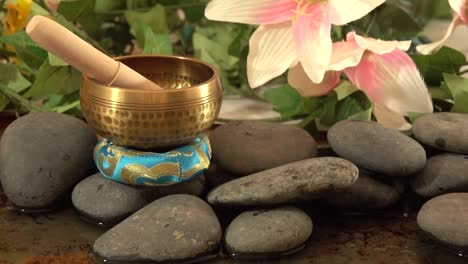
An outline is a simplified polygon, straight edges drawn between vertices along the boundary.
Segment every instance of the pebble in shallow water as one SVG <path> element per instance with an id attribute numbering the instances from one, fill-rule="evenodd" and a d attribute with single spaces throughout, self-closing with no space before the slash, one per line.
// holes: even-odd
<path id="1" fill-rule="evenodd" d="M 328 141 L 333 150 L 340 156 L 351 161 L 357 165 L 371 171 L 390 176 L 407 176 L 416 173 L 424 168 L 426 161 L 426 154 L 424 149 L 418 142 L 398 131 L 384 127 L 376 122 L 351 120 L 346 120 L 339 122 L 330 128 L 327 135 Z"/>
<path id="2" fill-rule="evenodd" d="M 122 263 L 143 262 L 171 262 L 184 261 L 202 258 L 217 253 L 222 233 L 220 224 L 214 212 L 209 205 L 197 197 L 183 194 L 178 194 L 165 197 L 155 201 L 141 209 L 128 218 L 99 237 L 94 244 L 93 249 L 100 259 L 106 259 L 108 263 L 118 262 Z"/>
<path id="3" fill-rule="evenodd" d="M 208 201 L 212 204 L 249 205 L 276 204 L 291 202 L 316 198 L 327 191 L 342 189 L 350 186 L 358 179 L 358 169 L 355 165 L 348 161 L 340 158 L 332 157 L 322 157 L 309 159 L 288 164 L 231 181 L 215 188 L 208 195 Z"/>
<path id="4" fill-rule="evenodd" d="M 75 207 L 87 220 L 105 225 L 119 222 L 146 205 L 156 199 L 173 194 L 183 194 L 202 195 L 204 178 L 202 175 L 191 181 L 164 187 L 142 187 L 126 185 L 108 179 L 98 173 L 83 180 L 76 185 L 72 193 L 72 201 Z"/>
<path id="5" fill-rule="evenodd" d="M 400 196 L 399 192 L 393 187 L 369 176 L 361 172 L 356 182 L 350 187 L 339 192 L 333 192 L 326 196 L 325 200 L 332 205 L 344 208 L 355 209 L 375 209 L 387 207 L 395 203 L 399 200 Z"/>
<path id="6" fill-rule="evenodd" d="M 239 175 L 247 175 L 289 163 L 317 156 L 317 146 L 315 141 L 311 135 L 306 131 L 300 128 L 286 125 L 255 121 L 244 121 L 242 122 L 234 122 L 223 125 L 214 130 L 210 136 L 210 140 L 213 152 L 213 158 L 215 162 L 228 172 Z"/>
<path id="7" fill-rule="evenodd" d="M 419 118 L 414 122 L 412 130 L 415 137 L 423 143 L 438 149 L 450 152 L 461 153 L 468 154 L 468 114 L 454 113 L 436 113 L 425 115 Z"/>
<path id="8" fill-rule="evenodd" d="M 92 129 L 83 121 L 69 115 L 53 113 L 31 113 L 12 122 L 4 132 L 0 145 L 0 179 L 5 192 L 11 202 L 16 206 L 33 210 L 51 206 L 62 199 L 65 194 L 79 181 L 92 173 L 95 169 L 92 155 L 97 139 Z"/>
<path id="9" fill-rule="evenodd" d="M 467 226 L 468 220 L 468 193 L 451 193 L 436 197 L 425 203 L 419 212 L 417 218 L 417 222 L 420 228 L 434 238 L 445 244 L 449 245 L 457 249 L 468 249 L 468 230 Z"/>
<path id="10" fill-rule="evenodd" d="M 426 197 L 434 197 L 442 194 L 454 192 L 468 192 L 468 178 L 467 174 L 468 170 L 468 156 L 456 154 L 444 154 L 430 157 L 423 171 L 417 175 L 412 185 L 413 190 L 420 195 Z"/>
<path id="11" fill-rule="evenodd" d="M 292 207 L 285 207 L 268 210 L 258 210 L 248 211 L 241 214 L 234 219 L 227 228 L 225 236 L 226 248 L 229 253 L 235 256 L 244 257 L 253 257 L 256 255 L 267 255 L 284 253 L 295 249 L 304 244 L 309 238 L 312 233 L 313 225 L 312 221 L 306 213 L 299 209 Z"/>

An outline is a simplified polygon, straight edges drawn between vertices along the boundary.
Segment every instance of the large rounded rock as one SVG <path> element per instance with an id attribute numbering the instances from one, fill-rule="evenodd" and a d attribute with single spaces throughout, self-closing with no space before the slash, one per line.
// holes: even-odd
<path id="1" fill-rule="evenodd" d="M 423 143 L 438 149 L 451 152 L 468 154 L 468 114 L 454 113 L 436 113 L 425 115 L 419 118 L 414 122 L 412 131 L 417 139 Z"/>
<path id="2" fill-rule="evenodd" d="M 211 191 L 208 195 L 208 200 L 210 204 L 249 205 L 278 204 L 303 200 L 309 200 L 318 197 L 325 192 L 335 190 L 343 189 L 352 185 L 358 177 L 358 169 L 355 165 L 348 161 L 340 158 L 330 157 L 323 157 L 309 159 L 288 164 L 248 176 L 242 177 L 219 186 Z"/>
<path id="3" fill-rule="evenodd" d="M 313 225 L 312 221 L 308 215 L 301 210 L 293 207 L 285 207 L 269 210 L 260 210 L 248 211 L 241 214 L 232 221 L 228 227 L 225 235 L 226 247 L 229 253 L 238 255 L 247 254 L 267 254 L 287 252 L 295 249 L 304 244 L 309 238 L 312 233 Z"/>
<path id="4" fill-rule="evenodd" d="M 72 195 L 72 201 L 76 209 L 82 214 L 89 219 L 104 224 L 110 224 L 118 222 L 122 220 L 156 199 L 173 194 L 185 194 L 200 195 L 203 191 L 203 175 L 191 181 L 164 187 L 142 187 L 126 185 L 117 182 L 106 178 L 99 173 L 97 173 L 83 180 L 75 186 Z"/>
<path id="5" fill-rule="evenodd" d="M 217 252 L 222 234 L 220 223 L 211 207 L 202 200 L 194 196 L 179 194 L 165 197 L 155 201 L 141 209 L 137 212 L 99 237 L 94 244 L 93 249 L 98 256 L 105 259 L 111 263 L 115 262 L 124 263 L 141 262 L 172 263 L 176 261 L 194 260 Z"/>
<path id="6" fill-rule="evenodd" d="M 417 142 L 411 138 L 396 130 L 386 128 L 376 122 L 351 120 L 346 120 L 337 123 L 328 130 L 328 142 L 336 153 L 340 156 L 351 161 L 360 167 L 382 174 L 390 176 L 405 176 L 413 174 L 423 169 L 426 162 L 426 154 L 424 148 Z"/>
<path id="7" fill-rule="evenodd" d="M 426 197 L 434 197 L 442 194 L 454 192 L 468 192 L 468 156 L 455 154 L 444 154 L 435 156 L 428 159 L 426 166 L 422 172 L 416 177 L 412 185 L 414 191 L 420 195 Z"/>
<path id="8" fill-rule="evenodd" d="M 400 196 L 399 192 L 393 187 L 377 180 L 361 172 L 356 182 L 348 188 L 342 191 L 330 193 L 325 200 L 330 204 L 340 207 L 352 209 L 375 209 L 387 207 L 395 203 L 399 200 Z"/>
<path id="9" fill-rule="evenodd" d="M 20 207 L 29 208 L 37 208 L 49 206 L 58 200 L 79 181 L 92 173 L 95 168 L 93 160 L 93 149 L 97 141 L 95 134 L 91 128 L 84 122 L 76 118 L 64 114 L 50 113 L 31 113 L 16 120 L 8 126 L 1 140 L 0 147 L 0 177 L 5 193 L 13 204 Z"/>
<path id="10" fill-rule="evenodd" d="M 239 175 L 247 175 L 289 163 L 317 156 L 317 148 L 315 140 L 309 135 L 307 131 L 297 127 L 271 123 L 255 121 L 244 121 L 242 122 L 234 122 L 221 126 L 214 130 L 210 136 L 210 140 L 213 152 L 213 157 L 217 164 L 227 171 Z"/>
<path id="11" fill-rule="evenodd" d="M 468 193 L 452 193 L 439 196 L 432 199 L 425 203 L 419 212 L 417 218 L 417 222 L 420 228 L 434 238 L 446 244 L 460 248 L 468 248 L 468 230 L 467 226 L 468 220 Z"/>

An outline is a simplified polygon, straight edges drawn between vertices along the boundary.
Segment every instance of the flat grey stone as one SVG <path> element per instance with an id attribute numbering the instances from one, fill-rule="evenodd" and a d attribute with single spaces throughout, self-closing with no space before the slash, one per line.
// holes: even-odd
<path id="1" fill-rule="evenodd" d="M 312 158 L 317 156 L 317 146 L 315 141 L 311 135 L 306 131 L 298 127 L 280 124 L 256 121 L 244 121 L 240 122 L 234 122 L 223 125 L 214 130 L 210 136 L 210 140 L 213 152 L 213 158 L 216 163 L 228 172 L 243 176 L 258 172 L 296 161 Z"/>
<path id="2" fill-rule="evenodd" d="M 434 238 L 445 244 L 461 248 L 465 248 L 468 247 L 468 230 L 467 226 L 468 222 L 468 193 L 449 193 L 434 198 L 425 203 L 419 212 L 417 218 L 417 222 L 420 228 Z"/>
<path id="3" fill-rule="evenodd" d="M 426 166 L 422 172 L 417 175 L 412 185 L 413 190 L 420 195 L 426 197 L 434 197 L 442 194 L 456 192 L 468 192 L 468 156 L 456 154 L 443 154 L 434 156 L 428 159 Z"/>
<path id="4" fill-rule="evenodd" d="M 424 168 L 426 161 L 426 154 L 424 149 L 418 142 L 411 138 L 396 130 L 386 128 L 376 122 L 351 120 L 345 120 L 337 123 L 329 129 L 327 137 L 330 145 L 338 155 L 353 162 L 358 166 L 380 174 L 384 174 L 390 176 L 407 176 L 416 173 Z"/>
<path id="5" fill-rule="evenodd" d="M 257 254 L 278 253 L 290 251 L 296 249 L 307 241 L 312 233 L 313 225 L 312 221 L 306 213 L 299 209 L 292 207 L 283 207 L 269 210 L 256 210 L 244 212 L 235 218 L 229 225 L 226 231 L 225 237 L 226 245 L 228 252 L 232 254 Z"/>
<path id="6" fill-rule="evenodd" d="M 139 262 L 171 262 L 196 259 L 217 252 L 222 234 L 221 226 L 214 212 L 209 205 L 197 197 L 183 194 L 167 196 L 155 201 L 141 209 L 128 218 L 99 237 L 94 244 L 93 249 L 96 254 L 106 259 L 110 262 L 119 261 L 124 263 Z"/>
<path id="7" fill-rule="evenodd" d="M 156 199 L 173 194 L 185 194 L 200 195 L 203 191 L 203 183 L 204 179 L 203 174 L 191 181 L 173 185 L 161 187 L 148 187 L 144 186 L 140 187 L 122 184 L 106 178 L 99 173 L 97 173 L 83 180 L 76 185 L 72 193 L 72 201 L 75 207 L 79 212 L 92 219 L 110 223 L 122 220 Z"/>
<path id="8" fill-rule="evenodd" d="M 412 130 L 416 139 L 425 144 L 444 151 L 468 154 L 468 115 L 461 113 L 434 113 L 425 115 L 419 118 L 414 122 Z"/>
<path id="9" fill-rule="evenodd" d="M 17 206 L 27 208 L 40 208 L 50 206 L 62 198 L 76 183 L 96 170 L 93 160 L 93 150 L 97 140 L 95 133 L 85 122 L 69 115 L 53 113 L 31 113 L 17 119 L 8 126 L 4 133 L 0 143 L 0 177 L 5 193 L 11 202 Z"/>
<path id="10" fill-rule="evenodd" d="M 324 198 L 329 204 L 343 208 L 356 209 L 378 209 L 387 207 L 395 203 L 399 200 L 400 196 L 399 192 L 393 187 L 369 176 L 361 172 L 360 173 L 359 177 L 355 183 L 348 188 L 341 191 L 331 193 Z"/>
<path id="11" fill-rule="evenodd" d="M 234 180 L 219 186 L 211 191 L 208 195 L 208 200 L 210 204 L 249 205 L 276 204 L 292 202 L 300 200 L 307 200 L 319 197 L 323 192 L 331 191 L 348 187 L 354 183 L 358 177 L 358 169 L 355 165 L 348 161 L 340 158 L 332 157 L 323 157 L 319 158 L 313 158 L 288 164 Z"/>

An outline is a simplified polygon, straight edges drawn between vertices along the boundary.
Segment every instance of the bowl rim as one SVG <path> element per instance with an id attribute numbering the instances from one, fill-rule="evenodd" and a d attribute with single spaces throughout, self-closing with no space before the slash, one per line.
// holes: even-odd
<path id="1" fill-rule="evenodd" d="M 215 81 L 219 78 L 219 71 L 212 65 L 201 60 L 190 57 L 181 56 L 177 55 L 163 55 L 140 54 L 136 55 L 131 55 L 117 56 L 112 58 L 118 61 L 129 58 L 142 58 L 153 57 L 162 58 L 177 59 L 189 61 L 200 64 L 210 69 L 212 73 L 210 78 L 200 83 L 186 88 L 179 89 L 147 90 L 113 86 L 109 86 L 101 84 L 83 74 L 82 73 L 82 78 L 86 81 L 90 82 L 95 86 L 99 86 L 104 87 L 110 89 L 117 89 L 121 91 L 125 91 L 139 93 L 145 93 L 149 92 L 154 93 L 175 93 L 189 90 L 198 88 Z"/>

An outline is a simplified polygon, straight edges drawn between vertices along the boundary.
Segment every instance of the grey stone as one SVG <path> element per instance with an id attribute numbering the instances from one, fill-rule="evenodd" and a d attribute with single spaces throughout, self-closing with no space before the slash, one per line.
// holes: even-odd
<path id="1" fill-rule="evenodd" d="M 361 172 L 356 182 L 350 187 L 338 192 L 330 193 L 325 199 L 329 204 L 340 207 L 354 209 L 375 209 L 387 207 L 395 203 L 399 200 L 400 196 L 399 192 L 393 187 L 369 176 Z"/>
<path id="2" fill-rule="evenodd" d="M 416 138 L 423 143 L 438 149 L 450 152 L 461 153 L 468 154 L 468 115 L 460 113 L 436 113 L 425 115 L 419 118 L 414 122 L 412 130 Z"/>
<path id="3" fill-rule="evenodd" d="M 358 177 L 358 169 L 355 165 L 348 161 L 340 158 L 332 157 L 323 157 L 319 158 L 313 158 L 288 164 L 237 179 L 219 186 L 211 191 L 208 195 L 208 200 L 210 204 L 250 205 L 277 204 L 291 202 L 301 200 L 309 200 L 318 197 L 325 192 L 346 188 L 353 184 Z"/>
<path id="4" fill-rule="evenodd" d="M 449 193 L 434 198 L 425 203 L 419 212 L 417 218 L 417 222 L 420 228 L 434 238 L 446 244 L 457 247 L 464 248 L 468 247 L 468 230 L 467 226 L 468 220 L 468 193 Z"/>
<path id="5" fill-rule="evenodd" d="M 313 225 L 312 221 L 306 213 L 299 209 L 292 207 L 285 207 L 268 210 L 256 210 L 244 212 L 235 218 L 229 225 L 225 235 L 226 247 L 229 253 L 234 254 L 255 254 L 278 253 L 290 251 L 296 249 L 307 241 L 312 233 Z"/>
<path id="6" fill-rule="evenodd" d="M 141 209 L 134 214 L 99 237 L 94 244 L 93 249 L 95 253 L 111 262 L 118 261 L 123 263 L 140 262 L 169 262 L 195 259 L 216 252 L 218 249 L 222 234 L 220 223 L 211 207 L 202 200 L 194 196 L 178 194 L 165 197 L 155 201 Z"/>
<path id="7" fill-rule="evenodd" d="M 48 207 L 60 199 L 79 181 L 92 173 L 95 169 L 93 158 L 93 150 L 97 140 L 95 133 L 86 123 L 72 116 L 54 113 L 32 113 L 19 118 L 10 124 L 5 131 L 0 144 L 0 177 L 5 193 L 13 204 L 20 207 L 33 208 Z"/>
<path id="8" fill-rule="evenodd" d="M 315 141 L 311 135 L 306 131 L 300 128 L 292 126 L 258 121 L 243 121 L 241 122 L 234 122 L 223 125 L 214 130 L 210 136 L 210 140 L 213 152 L 213 157 L 216 163 L 228 172 L 243 176 L 247 175 L 293 162 L 317 156 L 317 146 Z"/>
<path id="9" fill-rule="evenodd" d="M 454 192 L 468 192 L 468 156 L 456 154 L 443 154 L 435 156 L 428 159 L 426 166 L 422 172 L 417 175 L 412 185 L 413 190 L 420 195 L 426 197 L 434 197 L 442 194 Z"/>
<path id="10" fill-rule="evenodd" d="M 340 156 L 351 161 L 360 167 L 382 174 L 390 176 L 407 176 L 416 173 L 424 168 L 426 161 L 426 154 L 424 149 L 418 142 L 411 138 L 396 130 L 386 128 L 376 122 L 351 120 L 346 120 L 337 123 L 329 129 L 327 137 L 329 143 L 335 152 Z"/>
<path id="11" fill-rule="evenodd" d="M 110 223 L 121 220 L 145 206 L 156 199 L 173 194 L 185 194 L 200 195 L 203 191 L 203 183 L 204 179 L 203 174 L 192 181 L 163 187 L 139 187 L 122 184 L 106 178 L 99 173 L 97 173 L 83 180 L 75 186 L 72 195 L 72 201 L 74 205 L 79 212 L 92 219 Z"/>

